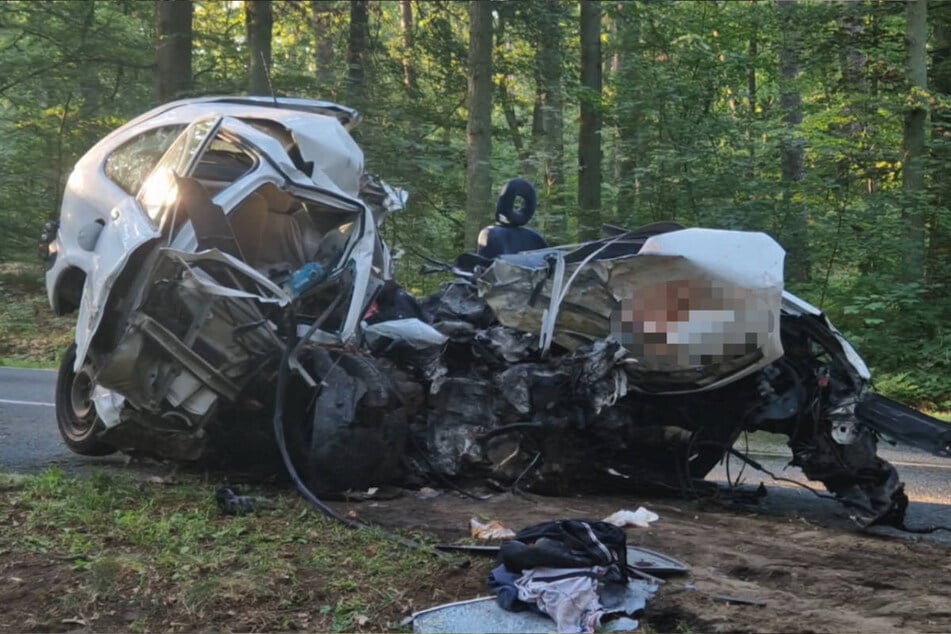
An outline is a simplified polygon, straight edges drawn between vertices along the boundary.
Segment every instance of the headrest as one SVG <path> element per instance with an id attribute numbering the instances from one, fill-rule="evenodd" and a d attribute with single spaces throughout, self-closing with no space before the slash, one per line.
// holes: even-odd
<path id="1" fill-rule="evenodd" d="M 520 226 L 528 223 L 531 219 L 536 208 L 536 192 L 534 186 L 526 180 L 519 178 L 515 178 L 508 181 L 503 187 L 497 200 L 496 213 L 497 221 L 501 224 L 511 226 Z M 519 196 L 522 200 L 522 204 L 518 209 L 514 209 L 515 201 Z"/>

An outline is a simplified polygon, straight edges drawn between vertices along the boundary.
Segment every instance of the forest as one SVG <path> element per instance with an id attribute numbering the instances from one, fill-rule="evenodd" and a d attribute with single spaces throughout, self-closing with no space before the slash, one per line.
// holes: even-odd
<path id="1" fill-rule="evenodd" d="M 334 0 L 240 1 L 142 0 L 8 1 L 0 5 L 0 263 L 32 261 L 41 225 L 57 215 L 62 189 L 76 159 L 106 133 L 156 104 L 187 96 L 214 94 L 287 95 L 336 101 L 360 109 L 365 120 L 355 131 L 370 170 L 410 192 L 410 206 L 383 227 L 387 241 L 402 252 L 397 278 L 413 291 L 426 292 L 440 280 L 417 274 L 424 257 L 446 261 L 475 246 L 476 234 L 493 219 L 495 195 L 506 180 L 517 175 L 536 183 L 540 203 L 533 225 L 555 244 L 598 237 L 602 222 L 628 227 L 669 218 L 685 225 L 765 231 L 786 248 L 786 286 L 823 309 L 874 367 L 878 391 L 930 408 L 951 410 L 951 180 L 941 177 L 951 166 L 951 3 L 937 0 L 818 2 L 803 0 L 695 1 Z"/>

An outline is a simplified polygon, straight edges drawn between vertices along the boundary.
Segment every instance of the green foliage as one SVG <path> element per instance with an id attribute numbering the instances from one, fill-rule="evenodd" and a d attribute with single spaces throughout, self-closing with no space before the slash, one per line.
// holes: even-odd
<path id="1" fill-rule="evenodd" d="M 73 318 L 54 316 L 50 310 L 43 287 L 42 268 L 37 261 L 27 264 L 0 264 L 0 365 L 26 367 L 54 367 L 72 339 Z"/>
<path id="2" fill-rule="evenodd" d="M 667 218 L 691 225 L 767 231 L 790 249 L 787 261 L 808 263 L 792 289 L 823 305 L 879 373 L 881 386 L 936 404 L 949 401 L 946 291 L 951 282 L 951 192 L 943 183 L 950 154 L 946 124 L 935 126 L 925 170 L 925 192 L 912 199 L 903 192 L 903 115 L 913 105 L 928 108 L 935 122 L 948 121 L 951 96 L 941 92 L 946 63 L 941 42 L 934 40 L 933 81 L 927 91 L 909 91 L 904 78 L 906 24 L 903 3 L 799 1 L 785 22 L 773 1 L 733 2 L 691 1 L 602 3 L 604 69 L 603 220 L 629 226 Z M 0 2 L 0 219 L 0 262 L 28 259 L 42 220 L 56 215 L 61 191 L 74 161 L 108 130 L 153 105 L 154 3 L 146 0 L 34 1 Z M 383 227 L 385 238 L 404 254 L 399 269 L 400 279 L 416 291 L 431 291 L 440 280 L 415 274 L 425 256 L 447 261 L 473 245 L 463 243 L 465 193 L 467 4 L 436 0 L 414 3 L 411 32 L 402 30 L 400 2 L 371 2 L 366 100 L 358 104 L 366 120 L 355 132 L 369 169 L 411 192 L 410 210 Z M 578 2 L 496 3 L 492 186 L 518 174 L 535 180 L 542 194 L 537 223 L 554 241 L 573 240 L 579 230 L 575 202 L 579 99 Z M 271 80 L 277 94 L 343 100 L 350 5 L 341 0 L 275 3 Z M 243 5 L 238 2 L 197 1 L 194 14 L 194 94 L 241 93 L 248 83 Z M 563 137 L 554 140 L 538 129 L 540 95 L 546 88 L 539 43 L 551 39 L 564 43 L 555 53 L 563 96 Z M 911 286 L 900 275 L 909 247 L 905 230 L 911 205 L 924 210 L 928 235 L 926 276 Z M 789 147 L 803 148 L 802 180 L 784 180 L 781 160 Z M 542 170 L 559 140 L 563 146 L 564 182 L 546 183 Z M 948 5 L 931 3 L 932 39 L 951 24 Z M 801 97 L 802 123 L 789 124 L 782 94 Z M 30 309 L 20 304 L 0 314 L 4 325 L 30 321 Z M 794 50 L 799 74 L 781 76 L 780 54 Z"/>

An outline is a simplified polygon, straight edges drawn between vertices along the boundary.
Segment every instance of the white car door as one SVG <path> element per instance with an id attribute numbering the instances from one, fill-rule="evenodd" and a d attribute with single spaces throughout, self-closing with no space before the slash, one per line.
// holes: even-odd
<path id="1" fill-rule="evenodd" d="M 145 181 L 136 198 L 127 197 L 111 210 L 97 242 L 90 269 L 87 275 L 77 317 L 75 338 L 77 346 L 75 371 L 79 371 L 86 357 L 91 342 L 103 318 L 113 286 L 133 254 L 146 244 L 160 237 L 165 214 L 174 201 L 173 172 L 184 176 L 192 169 L 221 124 L 221 116 L 198 120 L 187 127 L 169 148 Z"/>

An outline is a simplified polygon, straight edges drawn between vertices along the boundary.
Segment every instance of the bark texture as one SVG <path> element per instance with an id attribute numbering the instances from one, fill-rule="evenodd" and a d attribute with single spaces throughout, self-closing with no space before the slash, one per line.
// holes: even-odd
<path id="1" fill-rule="evenodd" d="M 600 233 L 601 190 L 602 176 L 602 150 L 601 143 L 602 125 L 601 102 L 602 93 L 601 10 L 600 2 L 593 0 L 581 0 L 580 15 L 580 34 L 581 56 L 580 80 L 582 91 L 580 102 L 580 125 L 578 147 L 578 200 L 580 212 L 578 232 L 580 240 L 595 239 Z"/>
<path id="2" fill-rule="evenodd" d="M 155 94 L 158 102 L 165 102 L 189 92 L 192 86 L 192 22 L 193 8 L 191 0 L 156 0 L 156 57 Z"/>
<path id="3" fill-rule="evenodd" d="M 909 92 L 908 106 L 904 119 L 903 148 L 903 187 L 906 201 L 903 209 L 904 231 L 904 256 L 902 276 L 905 281 L 913 282 L 922 280 L 924 271 L 925 232 L 924 215 L 922 209 L 925 184 L 924 170 L 925 140 L 927 113 L 927 62 L 926 51 L 927 29 L 927 0 L 906 0 L 906 80 Z"/>
<path id="4" fill-rule="evenodd" d="M 245 0 L 245 14 L 249 59 L 249 78 L 248 89 L 250 95 L 268 95 L 272 92 L 269 77 L 271 62 L 271 46 L 273 19 L 271 0 Z"/>
<path id="5" fill-rule="evenodd" d="M 492 3 L 470 0 L 469 13 L 468 83 L 467 94 L 468 115 L 467 126 L 466 193 L 465 248 L 475 250 L 478 236 L 482 227 L 490 218 L 493 205 L 491 190 L 491 122 L 492 100 Z"/>

